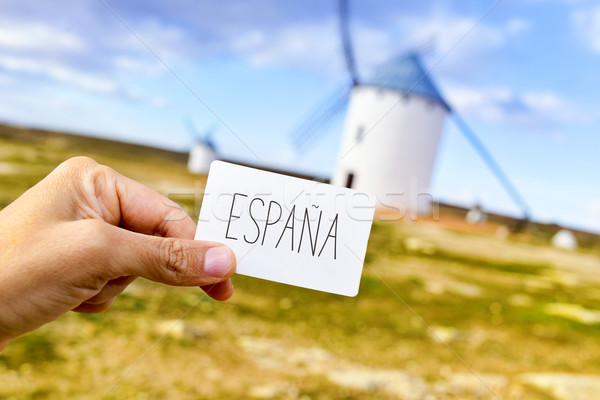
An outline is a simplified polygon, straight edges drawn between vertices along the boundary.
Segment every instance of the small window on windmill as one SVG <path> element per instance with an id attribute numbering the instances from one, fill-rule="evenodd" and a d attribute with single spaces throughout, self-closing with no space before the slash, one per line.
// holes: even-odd
<path id="1" fill-rule="evenodd" d="M 356 132 L 356 138 L 355 138 L 357 143 L 363 140 L 365 132 L 365 129 L 363 125 L 359 125 Z"/>
<path id="2" fill-rule="evenodd" d="M 353 184 L 354 178 L 354 173 L 349 172 L 347 175 L 346 179 L 346 183 L 345 187 L 351 189 Z"/>
<path id="3" fill-rule="evenodd" d="M 432 100 L 430 99 L 426 101 L 426 109 L 428 110 L 432 110 L 434 108 L 435 104 L 436 103 Z"/>
<path id="4" fill-rule="evenodd" d="M 410 100 L 410 94 L 407 92 L 405 92 L 401 94 L 401 99 L 406 105 Z"/>
<path id="5" fill-rule="evenodd" d="M 385 94 L 385 90 L 381 88 L 378 88 L 376 92 L 378 99 L 383 99 Z"/>

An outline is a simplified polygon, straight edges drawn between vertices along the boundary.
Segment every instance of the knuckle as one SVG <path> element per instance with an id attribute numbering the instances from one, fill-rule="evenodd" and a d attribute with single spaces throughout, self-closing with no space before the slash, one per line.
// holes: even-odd
<path id="1" fill-rule="evenodd" d="M 77 156 L 69 159 L 60 164 L 52 174 L 55 178 L 55 184 L 63 185 L 66 188 L 76 194 L 85 198 L 86 191 L 87 193 L 89 177 L 96 175 L 95 171 L 102 166 L 89 157 L 81 156 Z"/>
<path id="2" fill-rule="evenodd" d="M 100 164 L 96 164 L 87 170 L 86 179 L 89 186 L 89 191 L 97 197 L 101 195 L 110 186 L 111 178 L 115 171 L 111 168 Z"/>
<path id="3" fill-rule="evenodd" d="M 79 156 L 68 159 L 61 164 L 58 169 L 64 174 L 71 177 L 79 177 L 83 182 L 84 186 L 91 183 L 93 187 L 101 186 L 105 186 L 109 179 L 115 172 L 113 169 L 107 166 L 100 164 L 91 158 L 84 156 Z"/>
<path id="4" fill-rule="evenodd" d="M 89 181 L 94 189 L 95 194 L 100 193 L 107 185 L 111 177 L 116 173 L 113 169 L 107 166 L 100 164 L 94 162 L 94 164 L 85 166 L 84 168 L 86 180 Z"/>
<path id="5" fill-rule="evenodd" d="M 90 174 L 93 178 L 94 179 L 105 179 L 110 176 L 114 174 L 115 172 L 113 168 L 100 164 L 96 164 L 90 167 Z"/>
<path id="6" fill-rule="evenodd" d="M 166 238 L 161 242 L 160 249 L 161 259 L 163 263 L 163 267 L 175 282 L 181 282 L 186 275 L 189 265 L 189 263 L 186 248 L 181 240 L 174 238 Z"/>
<path id="7" fill-rule="evenodd" d="M 83 156 L 76 156 L 78 157 L 73 157 L 63 162 L 60 166 L 68 170 L 84 170 L 95 167 L 95 166 L 100 165 L 96 161 L 89 157 Z"/>

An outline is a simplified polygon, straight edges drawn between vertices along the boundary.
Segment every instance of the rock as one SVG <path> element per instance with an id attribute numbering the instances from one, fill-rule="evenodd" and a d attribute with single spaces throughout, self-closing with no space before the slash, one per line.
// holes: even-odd
<path id="1" fill-rule="evenodd" d="M 341 369 L 333 369 L 325 373 L 330 381 L 340 386 L 352 389 L 367 391 L 383 391 L 405 400 L 420 400 L 424 398 L 427 393 L 427 386 L 422 378 L 399 370 L 369 369 L 361 367 L 349 367 Z"/>
<path id="2" fill-rule="evenodd" d="M 533 300 L 531 296 L 525 294 L 519 293 L 517 294 L 512 295 L 508 298 L 508 302 L 511 306 L 520 307 L 527 307 L 532 305 L 533 304 Z"/>
<path id="3" fill-rule="evenodd" d="M 265 385 L 263 386 L 256 386 L 251 388 L 249 393 L 251 397 L 262 399 L 268 399 L 276 397 L 279 393 L 279 387 L 272 385 Z"/>
<path id="4" fill-rule="evenodd" d="M 487 221 L 487 216 L 480 206 L 477 204 L 471 208 L 467 213 L 465 217 L 466 222 L 471 225 L 478 224 L 485 224 Z"/>
<path id="5" fill-rule="evenodd" d="M 310 347 L 306 348 L 297 348 L 287 352 L 288 361 L 298 367 L 302 367 L 311 373 L 322 373 L 328 369 L 328 366 L 336 361 L 333 355 L 329 352 L 323 349 L 316 347 Z"/>
<path id="6" fill-rule="evenodd" d="M 539 291 L 552 289 L 554 284 L 550 281 L 549 281 L 547 277 L 542 277 L 547 279 L 545 280 L 539 278 L 535 278 L 525 279 L 524 284 L 525 288 L 535 291 Z"/>
<path id="7" fill-rule="evenodd" d="M 553 247 L 566 250 L 573 251 L 577 249 L 578 245 L 577 239 L 574 234 L 570 230 L 562 229 L 554 235 L 551 241 Z"/>
<path id="8" fill-rule="evenodd" d="M 596 310 L 587 309 L 579 305 L 564 303 L 549 303 L 544 308 L 544 312 L 549 315 L 556 316 L 572 320 L 583 324 L 590 325 L 600 324 L 600 311 Z"/>
<path id="9" fill-rule="evenodd" d="M 445 289 L 444 285 L 440 282 L 434 281 L 426 281 L 425 284 L 425 291 L 426 291 L 431 294 L 439 295 L 444 293 Z"/>
<path id="10" fill-rule="evenodd" d="M 403 399 L 410 400 L 422 400 L 426 394 L 427 386 L 422 378 L 399 370 L 374 369 L 338 360 L 333 354 L 319 347 L 286 347 L 280 340 L 274 339 L 243 336 L 239 342 L 241 346 L 259 367 L 285 371 L 296 376 L 303 374 L 322 375 L 337 385 L 346 388 L 368 391 L 381 390 Z M 256 398 L 266 398 L 281 397 L 283 390 L 279 386 L 264 385 L 253 388 L 251 395 Z M 291 392 L 286 388 L 285 393 L 289 396 Z"/>
<path id="11" fill-rule="evenodd" d="M 453 282 L 449 287 L 449 291 L 462 296 L 474 298 L 475 297 L 480 297 L 482 294 L 482 289 L 478 286 L 462 282 Z"/>
<path id="12" fill-rule="evenodd" d="M 559 400 L 586 400 L 597 399 L 600 392 L 600 375 L 584 375 L 561 373 L 528 373 L 519 376 L 519 380 L 524 384 L 532 386 L 549 394 Z"/>
<path id="13" fill-rule="evenodd" d="M 279 340 L 266 338 L 262 338 L 247 336 L 242 336 L 239 340 L 240 345 L 256 364 L 264 368 L 279 369 L 284 367 L 287 362 L 287 350 Z"/>
<path id="14" fill-rule="evenodd" d="M 425 284 L 425 291 L 432 294 L 439 295 L 447 292 L 460 295 L 464 297 L 468 297 L 473 298 L 482 296 L 482 289 L 478 286 L 470 284 L 464 282 L 454 281 L 446 281 L 442 282 L 430 281 L 426 281 Z"/>
<path id="15" fill-rule="evenodd" d="M 159 321 L 155 324 L 154 331 L 160 335 L 165 335 L 177 340 L 189 339 L 193 340 L 205 338 L 209 336 L 207 330 L 200 326 L 191 324 L 181 320 L 165 320 L 163 321 Z"/>
<path id="16" fill-rule="evenodd" d="M 13 164 L 4 162 L 0 162 L 0 175 L 10 175 L 19 173 L 19 169 L 18 165 Z"/>
<path id="17" fill-rule="evenodd" d="M 404 245 L 407 250 L 414 252 L 419 252 L 427 255 L 431 255 L 435 254 L 437 248 L 433 243 L 426 241 L 416 237 L 408 237 L 404 239 Z"/>
<path id="18" fill-rule="evenodd" d="M 466 395 L 478 397 L 480 398 L 486 396 L 493 398 L 497 397 L 498 393 L 506 388 L 508 384 L 508 380 L 505 376 L 497 374 L 454 373 L 448 376 L 447 380 L 438 382 L 434 386 L 434 392 L 442 396 L 448 395 L 459 396 L 464 396 Z"/>
<path id="19" fill-rule="evenodd" d="M 496 237 L 501 240 L 506 240 L 510 235 L 510 231 L 508 227 L 503 225 L 502 225 L 498 227 L 496 231 Z"/>
<path id="20" fill-rule="evenodd" d="M 288 348 L 280 341 L 276 339 L 249 337 L 251 336 L 245 336 L 240 338 L 240 345 L 253 360 L 262 367 L 266 368 L 275 369 L 288 368 L 293 367 L 309 373 L 321 373 L 328 368 L 329 365 L 336 361 L 333 355 L 329 352 L 318 347 L 296 347 Z"/>
<path id="21" fill-rule="evenodd" d="M 440 326 L 436 326 L 429 328 L 428 333 L 429 337 L 436 343 L 448 343 L 459 340 L 463 340 L 467 339 L 467 335 L 462 331 L 454 327 Z"/>
<path id="22" fill-rule="evenodd" d="M 563 286 L 574 287 L 580 284 L 579 278 L 574 274 L 562 271 L 555 270 L 551 270 L 545 274 L 542 278 L 554 284 L 562 285 Z"/>
<path id="23" fill-rule="evenodd" d="M 285 398 L 297 398 L 299 391 L 297 387 L 292 384 L 286 383 L 275 383 L 271 384 L 256 386 L 252 387 L 249 392 L 249 396 L 259 399 L 269 399 L 277 397 L 285 396 Z"/>

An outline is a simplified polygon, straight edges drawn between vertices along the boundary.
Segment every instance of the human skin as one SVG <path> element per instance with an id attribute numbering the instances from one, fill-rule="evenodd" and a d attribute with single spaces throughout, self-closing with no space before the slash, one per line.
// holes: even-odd
<path id="1" fill-rule="evenodd" d="M 233 252 L 222 243 L 193 240 L 196 227 L 192 219 L 173 202 L 147 187 L 85 157 L 77 157 L 64 162 L 45 178 L 0 212 L 0 351 L 13 339 L 52 321 L 67 312 L 97 313 L 105 311 L 125 288 L 138 277 L 174 286 L 200 286 L 208 295 L 217 300 L 226 300 L 234 293 L 230 277 L 234 273 L 236 262 Z"/>

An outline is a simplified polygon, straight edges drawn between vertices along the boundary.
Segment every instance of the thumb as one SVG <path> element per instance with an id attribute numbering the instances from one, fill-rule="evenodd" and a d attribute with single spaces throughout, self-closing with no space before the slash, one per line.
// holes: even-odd
<path id="1" fill-rule="evenodd" d="M 234 253 L 229 247 L 217 242 L 199 241 L 176 238 L 166 238 L 141 234 L 115 227 L 121 237 L 116 242 L 122 251 L 117 250 L 112 254 L 127 254 L 127 257 L 119 257 L 115 273 L 120 276 L 127 275 L 140 276 L 153 281 L 175 286 L 203 286 L 225 281 L 235 272 L 236 260 Z"/>

